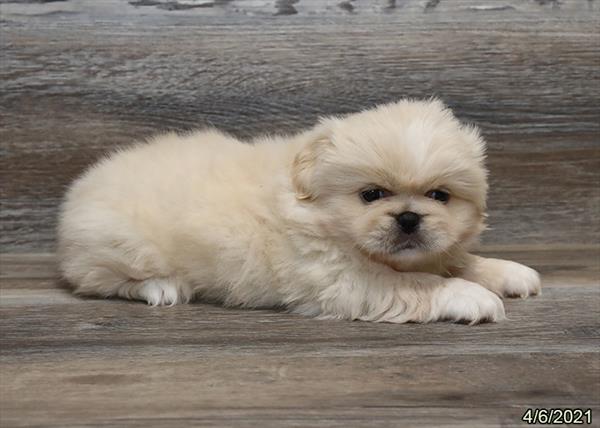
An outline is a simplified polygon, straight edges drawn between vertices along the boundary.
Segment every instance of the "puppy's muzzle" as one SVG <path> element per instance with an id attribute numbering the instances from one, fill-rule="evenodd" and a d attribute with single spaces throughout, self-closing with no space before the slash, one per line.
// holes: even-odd
<path id="1" fill-rule="evenodd" d="M 403 232 L 407 234 L 412 234 L 418 231 L 421 219 L 420 215 L 413 212 L 407 211 L 395 216 L 395 217 L 398 224 Z"/>

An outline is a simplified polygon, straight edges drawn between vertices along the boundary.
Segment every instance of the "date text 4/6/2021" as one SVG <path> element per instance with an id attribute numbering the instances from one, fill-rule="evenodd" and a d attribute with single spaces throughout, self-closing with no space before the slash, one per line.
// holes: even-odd
<path id="1" fill-rule="evenodd" d="M 546 424 L 550 425 L 567 424 L 588 425 L 592 423 L 592 409 L 572 408 L 528 408 L 523 415 L 521 419 L 528 424 Z"/>

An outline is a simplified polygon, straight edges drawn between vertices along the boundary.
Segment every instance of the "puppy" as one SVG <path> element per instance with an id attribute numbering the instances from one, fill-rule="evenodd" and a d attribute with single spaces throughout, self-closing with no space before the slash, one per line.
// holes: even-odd
<path id="1" fill-rule="evenodd" d="M 264 137 L 246 144 L 214 129 L 182 135 L 169 133 L 115 152 L 92 167 L 70 187 L 62 207 L 58 236 L 62 272 L 78 294 L 142 300 L 152 305 L 172 305 L 200 298 L 240 307 L 282 307 L 296 313 L 327 318 L 399 323 L 447 320 L 466 322 L 497 321 L 505 318 L 501 296 L 528 296 L 540 293 L 540 278 L 534 270 L 514 262 L 482 258 L 468 253 L 484 228 L 487 188 L 483 141 L 475 127 L 462 125 L 440 101 L 402 101 L 351 115 L 323 119 L 314 128 L 291 137 Z"/>

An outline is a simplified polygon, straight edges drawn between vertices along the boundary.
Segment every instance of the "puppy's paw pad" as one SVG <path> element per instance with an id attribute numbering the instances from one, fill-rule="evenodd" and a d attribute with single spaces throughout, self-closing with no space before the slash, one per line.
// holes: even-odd
<path id="1" fill-rule="evenodd" d="M 436 297 L 434 307 L 434 316 L 439 320 L 448 320 L 458 322 L 465 322 L 471 324 L 475 324 L 483 322 L 495 322 L 505 319 L 505 313 L 502 300 L 495 294 L 478 284 L 458 278 L 449 279 L 445 286 L 441 289 Z"/>
<path id="2" fill-rule="evenodd" d="M 144 282 L 139 291 L 139 297 L 150 305 L 152 306 L 167 305 L 173 305 L 179 302 L 179 295 L 178 288 L 167 279 L 149 279 Z"/>
<path id="3" fill-rule="evenodd" d="M 519 263 L 507 261 L 503 271 L 503 282 L 499 293 L 507 297 L 519 297 L 524 298 L 541 294 L 541 282 L 539 274 L 534 270 Z"/>

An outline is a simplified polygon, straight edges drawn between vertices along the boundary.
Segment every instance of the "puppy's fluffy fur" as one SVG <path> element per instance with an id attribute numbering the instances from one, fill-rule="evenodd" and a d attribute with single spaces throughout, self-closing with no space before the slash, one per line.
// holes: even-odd
<path id="1" fill-rule="evenodd" d="M 59 249 L 63 274 L 79 294 L 144 300 L 153 305 L 183 303 L 197 297 L 241 307 L 280 307 L 311 316 L 393 322 L 426 322 L 444 319 L 475 322 L 505 318 L 501 296 L 528 296 L 540 292 L 540 278 L 534 270 L 513 262 L 481 258 L 468 253 L 484 227 L 487 188 L 483 141 L 475 128 L 462 125 L 440 101 L 403 101 L 348 116 L 327 118 L 312 129 L 291 137 L 265 137 L 246 144 L 214 129 L 183 135 L 167 134 L 116 152 L 95 165 L 72 185 L 63 204 L 59 229 Z"/>

